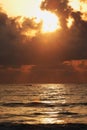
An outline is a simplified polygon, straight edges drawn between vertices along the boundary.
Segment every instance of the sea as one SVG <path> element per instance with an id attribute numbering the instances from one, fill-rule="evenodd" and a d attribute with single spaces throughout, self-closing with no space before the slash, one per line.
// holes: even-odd
<path id="1" fill-rule="evenodd" d="M 87 84 L 7 84 L 3 85 L 0 85 L 0 125 L 4 123 L 5 124 L 19 124 L 35 125 L 48 125 L 46 124 L 52 125 L 57 124 L 55 125 L 72 124 L 83 124 L 87 125 Z"/>

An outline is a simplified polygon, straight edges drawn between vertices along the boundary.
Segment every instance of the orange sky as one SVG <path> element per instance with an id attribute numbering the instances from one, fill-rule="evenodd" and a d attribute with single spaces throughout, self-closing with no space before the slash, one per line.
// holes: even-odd
<path id="1" fill-rule="evenodd" d="M 8 15 L 12 16 L 16 16 L 20 15 L 28 17 L 35 16 L 38 12 L 40 10 L 39 7 L 42 0 L 35 0 L 37 1 L 33 0 L 8 0 L 8 3 L 7 0 L 0 0 L 0 2 L 2 5 L 5 11 L 6 10 L 8 14 Z"/>

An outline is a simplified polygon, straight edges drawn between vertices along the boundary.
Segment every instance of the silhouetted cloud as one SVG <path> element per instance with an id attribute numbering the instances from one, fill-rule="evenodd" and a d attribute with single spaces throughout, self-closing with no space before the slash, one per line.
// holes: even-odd
<path id="1" fill-rule="evenodd" d="M 77 79 L 78 83 L 82 77 L 82 82 L 86 82 L 85 76 L 87 76 L 87 64 L 82 61 L 87 61 L 87 21 L 82 19 L 82 12 L 77 11 L 73 11 L 73 9 L 69 6 L 68 5 L 68 0 L 46 0 L 42 3 L 41 8 L 44 9 L 54 11 L 58 16 L 60 20 L 62 28 L 59 30 L 53 33 L 45 34 L 40 33 L 41 23 L 37 24 L 33 21 L 36 19 L 23 18 L 20 16 L 12 18 L 13 17 L 8 17 L 8 16 L 5 12 L 1 11 L 0 12 L 0 73 L 1 81 L 3 81 L 5 77 L 3 76 L 6 74 L 10 76 L 4 81 L 10 81 L 10 77 L 13 77 L 14 80 L 16 76 L 22 77 L 19 79 L 23 80 L 23 77 L 27 82 L 29 78 L 31 82 L 32 81 L 39 81 L 43 82 L 47 81 L 49 82 L 53 81 L 55 82 L 59 81 L 61 82 L 65 81 L 66 82 L 74 80 L 73 82 Z M 72 24 L 71 28 L 67 28 L 67 19 L 70 15 L 74 20 L 73 24 Z M 25 68 L 25 65 L 29 65 L 29 72 L 27 68 L 27 72 L 21 71 Z M 76 67 L 75 60 L 77 61 L 81 61 L 81 63 L 78 62 Z M 78 73 L 77 71 L 75 67 L 79 68 L 78 69 Z M 80 78 L 78 75 L 81 73 Z M 72 64 L 72 60 L 73 62 L 74 60 L 73 65 Z"/>
<path id="2" fill-rule="evenodd" d="M 34 20 L 32 19 L 27 18 L 23 18 L 21 23 L 20 23 L 17 21 L 22 17 L 10 18 L 4 13 L 2 11 L 0 14 L 0 58 L 0 64 L 36 64 L 48 62 L 49 63 L 55 63 L 58 61 L 64 60 L 81 59 L 86 59 L 87 57 L 86 49 L 87 47 L 87 22 L 82 20 L 81 17 L 81 13 L 79 12 L 73 12 L 69 15 L 73 16 L 74 22 L 71 28 L 69 28 L 64 26 L 63 25 L 61 30 L 56 32 L 55 34 L 50 34 L 44 35 L 46 34 L 40 34 L 39 31 L 41 25 L 39 24 L 35 24 Z M 61 7 L 63 3 L 63 5 L 64 11 L 66 8 L 67 4 L 66 3 L 62 1 L 63 2 L 59 2 L 58 5 L 61 4 Z M 36 30 L 35 34 L 32 37 L 31 34 L 32 34 L 31 31 L 35 31 Z M 64 17 L 66 21 L 67 17 L 65 17 L 63 12 L 60 13 L 63 13 L 62 17 Z M 28 37 L 24 34 L 27 33 L 28 33 Z M 48 4 L 52 2 L 48 1 Z M 47 42 L 48 45 L 47 46 L 45 42 Z M 66 22 L 65 23 L 66 26 Z"/>

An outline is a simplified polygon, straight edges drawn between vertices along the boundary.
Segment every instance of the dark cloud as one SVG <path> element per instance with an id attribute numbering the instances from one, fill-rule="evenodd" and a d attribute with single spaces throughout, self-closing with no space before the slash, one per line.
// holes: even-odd
<path id="1" fill-rule="evenodd" d="M 75 82 L 76 78 L 78 83 L 82 77 L 82 82 L 86 81 L 85 77 L 87 76 L 87 65 L 85 65 L 82 61 L 79 65 L 78 68 L 82 68 L 83 72 L 81 70 L 81 73 L 76 71 L 72 64 L 69 64 L 71 60 L 82 60 L 82 59 L 86 60 L 87 58 L 87 21 L 82 20 L 82 13 L 80 12 L 74 12 L 71 7 L 68 6 L 68 0 L 46 0 L 42 3 L 41 8 L 44 9 L 54 11 L 59 17 L 61 24 L 62 28 L 54 33 L 44 34 L 40 34 L 41 23 L 37 24 L 35 24 L 34 19 L 25 18 L 17 17 L 14 18 L 8 17 L 8 15 L 2 11 L 0 13 L 0 74 L 1 80 L 0 82 L 5 80 L 6 82 L 12 80 L 12 78 L 15 82 L 15 77 L 17 77 L 16 81 L 17 80 L 21 82 L 30 80 L 32 82 L 36 81 L 37 82 L 46 82 L 44 81 L 53 82 L 64 82 L 72 81 Z M 31 71 L 25 72 L 21 71 L 21 69 L 20 69 L 22 65 L 36 65 L 32 67 Z M 74 20 L 74 22 L 70 29 L 67 26 L 67 19 L 70 15 Z M 31 31 L 36 31 L 35 35 L 31 35 Z M 24 35 L 28 30 L 28 36 Z M 22 18 L 22 23 L 18 23 Z M 65 61 L 69 61 L 67 65 L 66 63 L 65 65 Z M 8 77 L 7 79 L 7 75 L 9 75 Z M 19 78 L 20 76 L 20 80 L 18 80 Z M 7 69 L 10 68 L 12 69 Z M 13 69 L 14 71 L 11 70 Z"/>
<path id="2" fill-rule="evenodd" d="M 21 17 L 13 18 L 9 18 L 5 13 L 1 12 L 0 15 L 0 64 L 13 64 L 11 65 L 16 64 L 16 65 L 19 64 L 26 64 L 30 63 L 30 65 L 32 60 L 31 58 L 31 54 L 33 57 L 34 53 L 33 55 L 34 51 L 34 48 L 32 44 L 31 46 L 32 40 L 31 42 L 29 37 L 28 39 L 23 33 L 28 30 L 30 29 L 30 30 L 32 29 L 33 30 L 37 28 L 35 24 L 34 26 L 33 20 L 25 18 L 22 20 L 24 20 L 21 26 L 20 25 L 18 22 L 18 19 Z"/>
<path id="3" fill-rule="evenodd" d="M 29 66 L 31 65 L 17 66 L 19 67 L 15 66 L 11 67 L 3 66 L 0 67 L 0 81 L 2 84 L 4 80 L 4 83 L 30 83 L 28 82 L 37 83 L 67 83 L 86 83 L 87 81 L 87 60 L 73 60 L 71 61 L 67 61 L 59 63 L 57 64 L 59 65 L 51 65 L 49 64 L 45 65 Z"/>
<path id="4" fill-rule="evenodd" d="M 82 13 L 77 11 L 78 12 L 74 12 L 72 8 L 69 6 L 68 5 L 68 0 L 59 0 L 61 1 L 55 0 L 46 0 L 42 3 L 41 8 L 44 9 L 45 9 L 56 12 L 56 13 L 60 19 L 61 24 L 62 28 L 61 35 L 58 37 L 57 38 L 55 42 L 59 43 L 58 44 L 57 47 L 58 45 L 62 47 L 62 49 L 60 49 L 62 54 L 60 54 L 61 56 L 59 57 L 61 57 L 63 53 L 63 57 L 66 61 L 66 59 L 86 59 L 87 57 L 87 52 L 86 54 L 87 48 L 87 21 L 83 21 L 82 18 Z M 67 19 L 70 15 L 74 20 L 73 26 L 69 29 L 67 27 Z"/>
<path id="5" fill-rule="evenodd" d="M 46 34 L 40 34 L 39 31 L 41 25 L 39 24 L 35 24 L 34 19 L 24 18 L 22 24 L 21 22 L 21 26 L 18 21 L 22 18 L 21 17 L 11 18 L 8 17 L 5 13 L 1 12 L 0 15 L 0 64 L 21 64 L 29 64 L 52 63 L 57 64 L 57 62 L 63 60 L 82 59 L 86 59 L 87 57 L 87 32 L 87 22 L 82 20 L 81 17 L 81 13 L 79 12 L 71 12 L 71 8 L 70 11 L 70 15 L 73 17 L 74 21 L 73 25 L 71 28 L 67 28 L 66 26 L 66 22 L 67 18 L 69 15 L 69 8 L 67 5 L 67 1 L 56 1 L 58 0 L 51 1 L 47 0 L 44 6 L 47 6 L 46 8 L 46 10 L 48 6 L 49 11 L 50 9 L 49 5 L 50 5 L 52 1 L 52 5 L 50 6 L 54 5 L 54 11 L 56 8 L 54 2 L 56 2 L 59 8 L 57 10 L 62 13 L 61 14 L 62 19 L 66 19 L 61 21 L 62 25 L 63 25 L 61 30 L 56 32 L 55 34 L 50 34 L 44 35 Z M 32 30 L 36 30 L 36 34 L 32 37 L 31 36 L 31 32 Z M 30 33 L 28 37 L 25 35 L 24 36 L 24 32 L 28 32 L 26 31 L 31 31 L 28 33 Z M 64 24 L 62 23 L 65 22 Z"/>
<path id="6" fill-rule="evenodd" d="M 72 8 L 68 6 L 68 0 L 58 0 L 60 1 L 56 0 L 44 0 L 46 1 L 42 2 L 41 8 L 44 9 L 55 12 L 58 16 L 59 17 L 61 22 L 60 22 L 62 27 L 65 28 L 66 28 L 66 20 L 70 14 L 72 9 L 70 9 Z"/>

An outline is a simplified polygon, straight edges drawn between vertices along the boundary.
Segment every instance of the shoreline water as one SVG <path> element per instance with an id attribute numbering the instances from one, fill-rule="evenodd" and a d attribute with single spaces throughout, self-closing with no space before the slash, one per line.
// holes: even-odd
<path id="1" fill-rule="evenodd" d="M 24 124 L 8 123 L 7 123 L 3 122 L 5 123 L 0 123 L 0 130 L 45 130 L 43 129 L 48 130 L 87 130 L 87 124 L 74 124 L 76 123 L 72 124 L 74 123 L 64 124 L 40 124 L 36 125 Z"/>
<path id="2" fill-rule="evenodd" d="M 46 84 L 35 84 L 31 86 L 21 85 L 17 85 L 13 86 L 6 84 L 8 85 L 1 85 L 0 88 L 0 130 L 87 130 L 87 85 L 82 85 L 72 84 L 68 85 L 64 84 L 54 84 L 50 85 Z"/>

